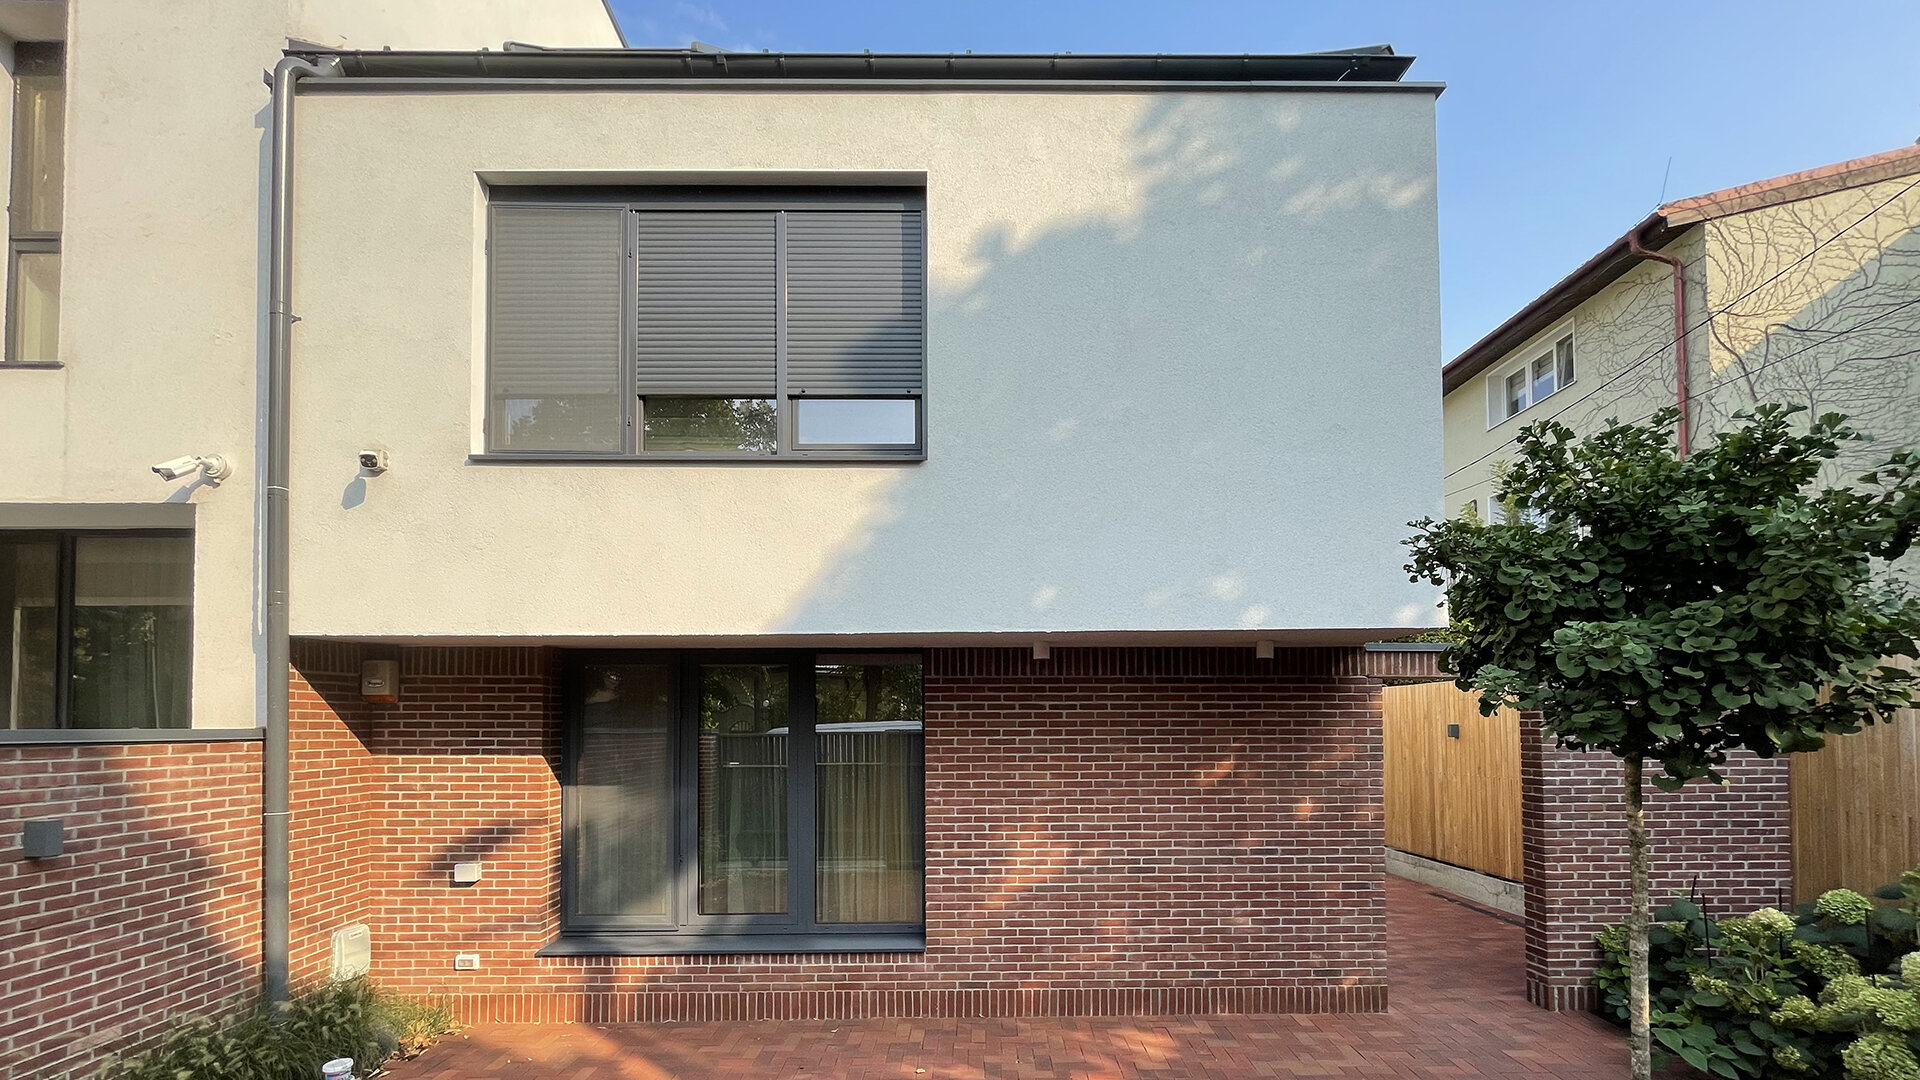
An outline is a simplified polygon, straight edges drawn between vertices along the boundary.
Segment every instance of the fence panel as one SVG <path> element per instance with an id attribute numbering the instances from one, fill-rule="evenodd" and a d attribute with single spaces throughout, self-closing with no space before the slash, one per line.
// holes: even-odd
<path id="1" fill-rule="evenodd" d="M 1790 764 L 1792 812 L 1794 892 L 1798 901 L 1807 903 L 1828 889 L 1843 887 L 1866 891 L 1898 878 L 1902 872 L 1920 864 L 1920 715 L 1906 709 L 1891 723 L 1868 727 L 1856 735 L 1832 737 L 1820 752 L 1794 755 Z"/>
<path id="2" fill-rule="evenodd" d="M 1519 715 L 1506 709 L 1489 718 L 1479 714 L 1477 695 L 1460 691 L 1447 681 L 1386 687 L 1383 699 L 1385 837 L 1389 847 L 1512 880 L 1522 877 Z M 1448 736 L 1450 725 L 1457 725 L 1457 735 Z"/>

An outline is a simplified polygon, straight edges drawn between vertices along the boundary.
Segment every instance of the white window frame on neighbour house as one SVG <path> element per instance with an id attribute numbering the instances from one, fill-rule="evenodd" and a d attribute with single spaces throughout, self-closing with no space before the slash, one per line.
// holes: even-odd
<path id="1" fill-rule="evenodd" d="M 923 188 L 662 185 L 633 187 L 496 187 L 489 192 L 489 281 L 483 460 L 568 459 L 635 462 L 918 461 L 926 457 L 926 226 Z M 544 430 L 534 419 L 551 405 L 560 423 Z"/>
<path id="2" fill-rule="evenodd" d="M 1493 369 L 1486 377 L 1488 428 L 1492 429 L 1572 385 L 1577 379 L 1577 345 L 1574 324 L 1569 322 L 1558 327 L 1521 353 L 1521 359 Z M 1520 381 L 1516 392 L 1513 386 L 1516 377 Z"/>

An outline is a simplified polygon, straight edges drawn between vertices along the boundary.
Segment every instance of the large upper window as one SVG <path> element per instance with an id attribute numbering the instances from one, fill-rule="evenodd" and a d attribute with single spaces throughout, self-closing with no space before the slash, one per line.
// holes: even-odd
<path id="1" fill-rule="evenodd" d="M 923 767 L 921 669 L 914 656 L 785 653 L 580 656 L 569 667 L 564 925 L 574 941 L 592 941 L 584 951 L 741 951 L 915 947 L 923 924 Z"/>
<path id="2" fill-rule="evenodd" d="M 1497 370 L 1488 376 L 1489 427 L 1497 425 L 1572 384 L 1575 376 L 1575 349 L 1573 332 L 1569 329 L 1552 340 L 1552 344 L 1543 346 L 1529 354 L 1529 358 L 1511 367 Z"/>
<path id="3" fill-rule="evenodd" d="M 918 458 L 924 455 L 925 230 L 922 192 L 890 189 L 655 188 L 619 191 L 496 190 L 490 210 L 490 310 L 486 442 L 489 453 L 679 459 Z"/>
<path id="4" fill-rule="evenodd" d="M 64 158 L 64 46 L 60 43 L 21 43 L 15 46 L 9 233 L 7 320 L 4 359 L 13 362 L 51 362 L 57 359 L 60 294 L 60 239 L 63 208 Z"/>
<path id="5" fill-rule="evenodd" d="M 192 540 L 182 533 L 0 533 L 0 601 L 5 604 L 0 636 L 5 667 L 5 727 L 15 729 L 188 728 L 192 622 Z"/>

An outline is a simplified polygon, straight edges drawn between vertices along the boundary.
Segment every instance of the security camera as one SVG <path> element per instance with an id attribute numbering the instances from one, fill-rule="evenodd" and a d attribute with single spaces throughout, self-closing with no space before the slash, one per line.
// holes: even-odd
<path id="1" fill-rule="evenodd" d="M 197 473 L 200 479 L 210 485 L 217 485 L 232 475 L 231 466 L 222 455 L 213 454 L 182 457 L 151 466 L 152 471 L 164 480 L 173 481 Z"/>
<path id="2" fill-rule="evenodd" d="M 368 474 L 377 475 L 385 472 L 388 467 L 388 458 L 385 450 L 369 449 L 358 451 L 358 460 L 360 468 Z"/>
<path id="3" fill-rule="evenodd" d="M 185 456 L 152 466 L 152 471 L 162 479 L 170 481 L 180 479 L 191 473 L 197 473 L 201 467 L 201 459 L 197 456 Z"/>

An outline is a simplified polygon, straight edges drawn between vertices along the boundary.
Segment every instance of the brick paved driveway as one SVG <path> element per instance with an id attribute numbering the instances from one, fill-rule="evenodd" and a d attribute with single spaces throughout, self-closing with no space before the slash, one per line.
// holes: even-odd
<path id="1" fill-rule="evenodd" d="M 1521 927 L 1412 883 L 1388 878 L 1390 1011 L 1374 1015 L 1170 1018 L 805 1021 L 615 1026 L 477 1026 L 390 1070 L 393 1080 L 462 1080 L 508 1076 L 521 1080 L 703 1080 L 738 1077 L 975 1080 L 990 1078 L 1058 1078 L 1076 1080 L 1184 1080 L 1273 1077 L 1549 1077 L 1561 1080 L 1616 1080 L 1627 1071 L 1623 1037 L 1592 1016 L 1541 1012 L 1524 1002 Z"/>

